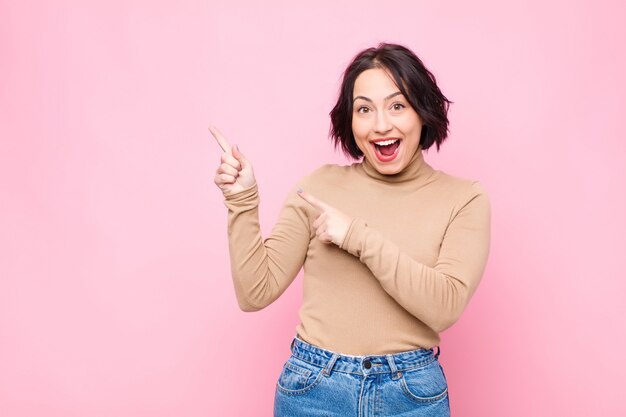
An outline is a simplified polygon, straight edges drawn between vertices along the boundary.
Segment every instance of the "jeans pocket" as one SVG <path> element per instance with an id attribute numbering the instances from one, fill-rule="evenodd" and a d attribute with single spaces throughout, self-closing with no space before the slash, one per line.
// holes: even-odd
<path id="1" fill-rule="evenodd" d="M 439 361 L 436 359 L 426 365 L 418 368 L 401 372 L 401 377 L 399 380 L 402 390 L 406 397 L 414 401 L 422 403 L 435 402 L 443 399 L 447 396 L 448 390 L 447 380 L 446 379 Z"/>
<path id="2" fill-rule="evenodd" d="M 322 380 L 323 374 L 322 375 L 323 368 L 303 361 L 292 356 L 288 360 L 284 365 L 277 383 L 277 389 L 286 394 L 291 395 L 298 395 L 303 394 L 311 390 Z"/>

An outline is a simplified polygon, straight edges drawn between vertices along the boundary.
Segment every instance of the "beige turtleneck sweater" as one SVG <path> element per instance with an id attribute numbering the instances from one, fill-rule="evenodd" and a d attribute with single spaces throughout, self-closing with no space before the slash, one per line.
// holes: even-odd
<path id="1" fill-rule="evenodd" d="M 239 306 L 243 311 L 256 311 L 269 305 L 281 295 L 304 266 L 303 299 L 297 332 L 304 341 L 329 350 L 350 355 L 384 354 L 437 346 L 441 340 L 439 334 L 457 321 L 478 286 L 488 258 L 490 239 L 490 203 L 484 187 L 477 181 L 456 177 L 434 169 L 425 160 L 419 147 L 407 167 L 397 175 L 380 174 L 368 160 L 344 166 L 327 164 L 300 179 L 289 192 L 271 234 L 265 239 L 261 237 L 258 215 L 259 196 L 257 184 L 225 197 L 224 203 L 228 209 L 228 234 L 232 277 Z M 298 187 L 353 218 L 342 246 L 320 242 L 312 225 L 317 215 L 313 207 L 296 193 Z"/>

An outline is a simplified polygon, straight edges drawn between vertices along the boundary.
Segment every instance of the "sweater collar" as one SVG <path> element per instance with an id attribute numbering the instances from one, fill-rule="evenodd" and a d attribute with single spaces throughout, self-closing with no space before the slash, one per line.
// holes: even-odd
<path id="1" fill-rule="evenodd" d="M 421 145 L 416 151 L 405 168 L 398 173 L 389 175 L 380 173 L 364 156 L 361 163 L 357 164 L 357 168 L 366 175 L 380 181 L 390 183 L 401 183 L 409 181 L 423 181 L 430 177 L 434 170 L 424 159 Z"/>

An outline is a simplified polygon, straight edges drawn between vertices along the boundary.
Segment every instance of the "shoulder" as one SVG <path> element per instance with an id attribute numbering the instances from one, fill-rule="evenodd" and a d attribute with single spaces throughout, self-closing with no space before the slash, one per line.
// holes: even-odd
<path id="1" fill-rule="evenodd" d="M 346 175 L 352 167 L 351 165 L 344 165 L 332 164 L 328 163 L 323 165 L 312 171 L 310 175 L 317 178 L 322 179 L 331 177 L 335 177 L 338 175 Z"/>
<path id="2" fill-rule="evenodd" d="M 297 177 L 295 182 L 292 183 L 290 194 L 295 194 L 298 189 L 301 188 L 308 192 L 312 192 L 326 189 L 329 183 L 336 183 L 339 176 L 348 174 L 346 168 L 350 168 L 344 166 L 333 164 L 325 164 L 318 167 Z"/>
<path id="3" fill-rule="evenodd" d="M 290 191 L 290 195 L 295 196 L 299 188 L 321 199 L 328 201 L 334 201 L 337 194 L 345 194 L 345 187 L 350 181 L 350 166 L 345 166 L 334 164 L 324 164 L 301 176 L 297 180 Z M 297 199 L 302 200 L 298 196 Z"/>
<path id="4" fill-rule="evenodd" d="M 320 166 L 302 177 L 301 181 L 314 185 L 317 184 L 325 184 L 329 182 L 336 182 L 340 178 L 350 174 L 351 166 L 349 165 L 344 165 L 332 164 L 328 163 Z"/>
<path id="5" fill-rule="evenodd" d="M 488 191 L 483 182 L 477 179 L 470 178 L 453 175 L 441 170 L 436 170 L 436 181 L 434 181 L 439 192 L 446 194 L 453 198 L 458 205 L 464 205 L 474 199 L 479 198 L 488 201 L 489 199 Z"/>

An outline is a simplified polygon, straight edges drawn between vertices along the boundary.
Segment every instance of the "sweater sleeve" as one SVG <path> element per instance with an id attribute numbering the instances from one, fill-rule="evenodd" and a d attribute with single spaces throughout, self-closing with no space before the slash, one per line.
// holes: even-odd
<path id="1" fill-rule="evenodd" d="M 381 284 L 385 291 L 410 313 L 437 332 L 441 332 L 451 326 L 458 320 L 478 285 L 484 271 L 488 257 L 490 242 L 490 221 L 491 211 L 488 196 L 480 183 L 476 180 L 472 185 L 470 195 L 465 197 L 451 218 L 442 241 L 438 258 L 434 267 L 430 267 L 413 259 L 378 231 L 368 226 L 364 220 L 359 218 L 353 219 L 341 248 L 356 256 L 366 265 Z"/>
<path id="2" fill-rule="evenodd" d="M 283 204 L 278 220 L 269 236 L 263 240 L 261 233 L 258 214 L 260 200 L 257 183 L 241 191 L 225 196 L 224 203 L 228 210 L 228 232 L 231 272 L 237 300 L 241 309 L 248 312 L 262 309 L 277 299 L 293 281 L 302 267 L 310 240 L 309 223 L 300 198 L 293 187 Z"/>

